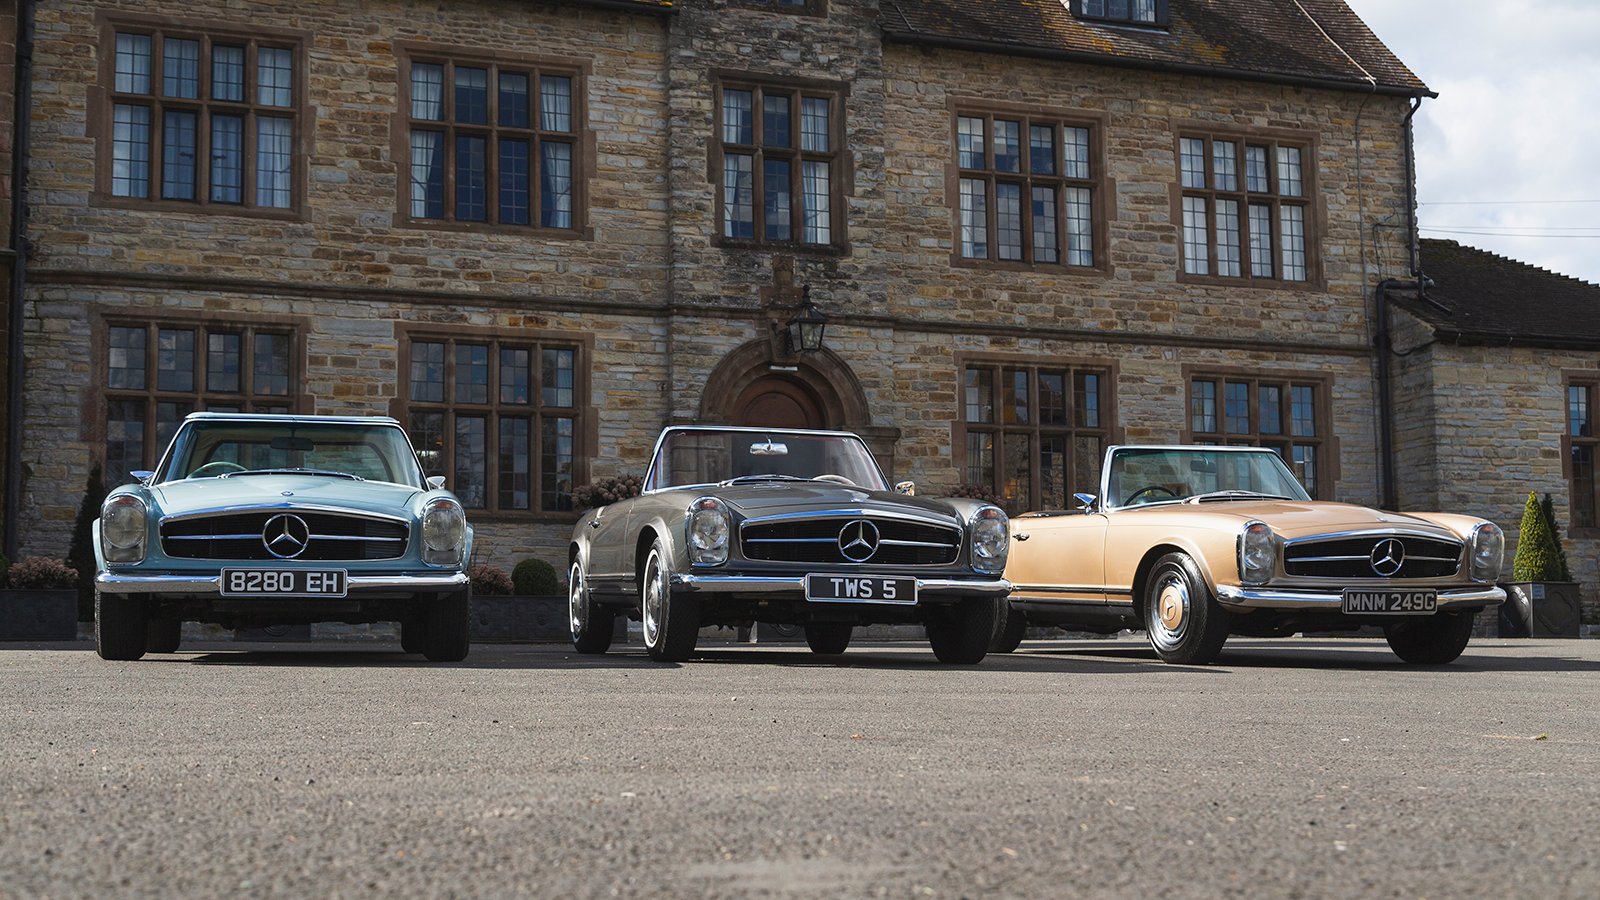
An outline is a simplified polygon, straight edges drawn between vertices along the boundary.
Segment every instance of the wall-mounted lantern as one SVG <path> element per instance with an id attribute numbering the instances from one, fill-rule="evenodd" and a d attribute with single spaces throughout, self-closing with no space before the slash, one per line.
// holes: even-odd
<path id="1" fill-rule="evenodd" d="M 789 350 L 796 353 L 818 351 L 822 348 L 824 331 L 828 319 L 813 303 L 810 297 L 810 288 L 807 284 L 803 290 L 802 303 L 799 311 L 785 326 Z"/>

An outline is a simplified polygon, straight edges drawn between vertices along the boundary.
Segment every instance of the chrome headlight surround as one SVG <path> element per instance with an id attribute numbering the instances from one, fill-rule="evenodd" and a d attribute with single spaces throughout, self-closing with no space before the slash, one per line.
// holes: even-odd
<path id="1" fill-rule="evenodd" d="M 1505 543 L 1503 531 L 1495 524 L 1485 521 L 1478 524 L 1471 533 L 1468 542 L 1470 576 L 1475 582 L 1492 583 L 1498 580 L 1502 569 Z"/>
<path id="2" fill-rule="evenodd" d="M 732 526 L 731 517 L 724 503 L 715 497 L 703 496 L 690 504 L 686 517 L 686 544 L 691 565 L 713 566 L 725 564 L 730 553 Z"/>
<path id="3" fill-rule="evenodd" d="M 1255 585 L 1264 584 L 1271 580 L 1276 571 L 1278 559 L 1278 545 L 1270 525 L 1260 521 L 1250 521 L 1244 525 L 1238 539 L 1238 569 L 1241 583 Z"/>
<path id="4" fill-rule="evenodd" d="M 1005 513 L 997 507 L 987 505 L 976 509 L 969 522 L 969 532 L 971 536 L 971 562 L 974 570 L 988 574 L 1001 574 L 1005 569 L 1009 552 L 1009 521 Z"/>
<path id="5" fill-rule="evenodd" d="M 425 502 L 421 518 L 422 558 L 424 563 L 431 566 L 452 567 L 461 565 L 465 545 L 466 525 L 464 511 L 458 501 L 448 497 L 437 497 Z"/>
<path id="6" fill-rule="evenodd" d="M 146 556 L 148 536 L 148 513 L 144 500 L 133 494 L 119 494 L 108 498 L 102 506 L 100 535 L 102 554 L 107 563 L 126 564 L 141 562 Z"/>

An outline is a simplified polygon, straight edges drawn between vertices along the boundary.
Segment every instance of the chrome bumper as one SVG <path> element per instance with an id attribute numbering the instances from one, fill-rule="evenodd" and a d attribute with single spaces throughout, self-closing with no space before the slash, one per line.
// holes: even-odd
<path id="1" fill-rule="evenodd" d="M 136 576 L 102 572 L 97 574 L 95 582 L 96 587 L 109 593 L 130 594 L 159 593 L 190 594 L 221 594 L 221 574 L 212 577 L 183 575 L 167 576 Z M 347 576 L 347 596 L 369 591 L 429 591 L 450 590 L 467 585 L 470 579 L 465 572 L 435 575 Z M 297 595 L 296 600 L 316 599 Z M 252 597 L 243 599 L 265 599 Z"/>
<path id="2" fill-rule="evenodd" d="M 1307 609 L 1337 612 L 1342 610 L 1342 594 L 1319 591 L 1298 591 L 1249 588 L 1220 584 L 1217 588 L 1217 600 L 1226 607 L 1244 609 Z M 1506 597 L 1504 590 L 1497 586 L 1475 586 L 1458 589 L 1437 589 L 1438 609 L 1443 610 L 1459 607 L 1487 607 L 1502 604 Z"/>
<path id="3" fill-rule="evenodd" d="M 783 578 L 674 574 L 670 578 L 673 589 L 691 593 L 805 593 L 805 575 Z M 968 596 L 1003 597 L 1010 593 L 1012 585 L 1004 579 L 989 581 L 968 581 L 949 579 L 932 579 L 916 578 L 918 598 L 926 596 L 954 598 Z M 862 602 L 858 601 L 829 601 L 834 602 Z"/>

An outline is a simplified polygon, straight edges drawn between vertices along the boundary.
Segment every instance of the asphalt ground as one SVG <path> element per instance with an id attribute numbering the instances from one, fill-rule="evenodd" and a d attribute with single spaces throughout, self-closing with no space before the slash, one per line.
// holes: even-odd
<path id="1" fill-rule="evenodd" d="M 1108 641 L 1034 641 L 976 667 L 941 666 L 923 644 L 863 644 L 832 661 L 791 646 L 710 644 L 687 665 L 655 665 L 635 646 L 594 658 L 554 645 L 478 646 L 463 665 L 433 665 L 383 646 L 206 645 L 133 663 L 103 662 L 82 645 L 0 646 L 0 898 L 142 897 L 1315 898 L 1585 898 L 1600 897 L 1599 641 L 1476 640 L 1459 662 L 1438 668 L 1401 665 L 1381 640 L 1232 640 L 1215 666 L 1162 666 L 1139 639 Z"/>

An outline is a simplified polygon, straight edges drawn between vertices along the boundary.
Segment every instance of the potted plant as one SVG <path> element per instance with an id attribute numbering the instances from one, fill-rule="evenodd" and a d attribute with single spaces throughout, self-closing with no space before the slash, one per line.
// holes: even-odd
<path id="1" fill-rule="evenodd" d="M 77 590 L 78 572 L 60 560 L 29 556 L 11 565 L 6 572 L 8 590 L 0 591 L 0 640 L 75 640 L 77 636 Z"/>
<path id="2" fill-rule="evenodd" d="M 1547 495 L 1542 503 L 1535 492 L 1530 492 L 1521 522 L 1512 570 L 1512 582 L 1505 585 L 1507 599 L 1500 609 L 1498 633 L 1499 637 L 1578 637 L 1581 619 L 1578 584 L 1571 579 L 1554 517 L 1553 500 Z"/>
<path id="3" fill-rule="evenodd" d="M 567 598 L 551 564 L 535 559 L 524 559 L 515 566 L 510 577 L 499 567 L 487 565 L 475 566 L 470 570 L 474 585 L 473 640 L 484 642 L 552 642 L 568 640 Z"/>

